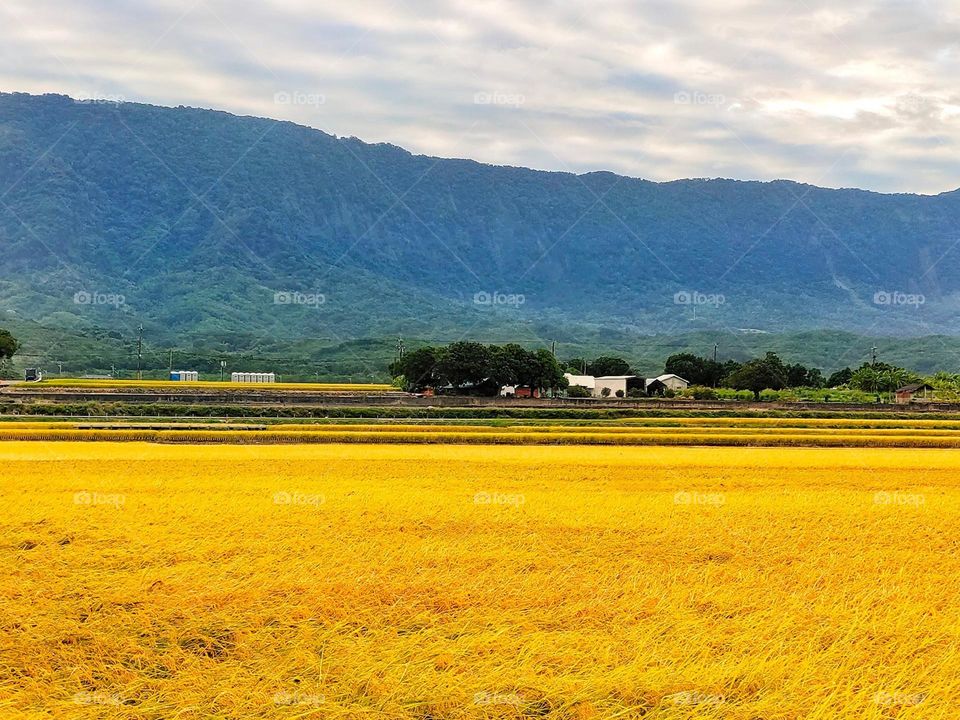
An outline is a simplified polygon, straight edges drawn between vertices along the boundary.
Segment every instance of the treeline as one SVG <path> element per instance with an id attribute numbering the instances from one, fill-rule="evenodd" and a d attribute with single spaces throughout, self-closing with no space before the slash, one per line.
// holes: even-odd
<path id="1" fill-rule="evenodd" d="M 726 388 L 752 391 L 758 400 L 763 390 L 781 390 L 787 388 L 846 388 L 874 393 L 889 393 L 911 382 L 920 382 L 921 378 L 915 373 L 904 368 L 880 362 L 865 363 L 855 370 L 848 367 L 833 373 L 827 378 L 819 368 L 808 368 L 800 364 L 786 364 L 776 353 L 768 352 L 765 356 L 740 363 L 733 361 L 720 362 L 688 353 L 675 354 L 666 360 L 665 372 L 678 375 L 689 381 L 692 385 L 707 388 Z"/>
<path id="2" fill-rule="evenodd" d="M 428 388 L 460 394 L 496 395 L 502 386 L 525 386 L 535 390 L 557 392 L 568 389 L 564 373 L 598 376 L 640 375 L 625 359 L 614 356 L 601 356 L 591 360 L 580 357 L 559 361 L 546 349 L 530 351 L 517 344 L 492 345 L 463 341 L 443 347 L 429 346 L 410 352 L 390 365 L 389 370 L 397 385 L 411 392 L 420 392 Z M 764 390 L 844 388 L 878 394 L 891 392 L 908 383 L 922 381 L 918 375 L 906 369 L 880 362 L 865 363 L 856 369 L 847 367 L 826 377 L 821 369 L 787 363 L 775 353 L 769 352 L 763 356 L 742 362 L 731 360 L 722 362 L 690 353 L 674 354 L 665 361 L 664 373 L 677 375 L 690 383 L 692 396 L 710 397 L 710 389 L 723 388 L 752 392 L 757 400 Z M 591 394 L 581 388 L 570 388 L 568 394 Z M 627 393 L 634 396 L 645 394 L 639 388 Z"/>
<path id="3" fill-rule="evenodd" d="M 454 393 L 468 392 L 481 395 L 497 395 L 503 385 L 524 386 L 539 390 L 559 391 L 567 387 L 564 371 L 552 353 L 545 349 L 529 351 L 517 344 L 493 345 L 462 341 L 443 347 L 428 346 L 408 353 L 390 365 L 389 370 L 396 384 L 411 392 L 418 392 L 428 388 L 439 389 L 447 388 Z"/>

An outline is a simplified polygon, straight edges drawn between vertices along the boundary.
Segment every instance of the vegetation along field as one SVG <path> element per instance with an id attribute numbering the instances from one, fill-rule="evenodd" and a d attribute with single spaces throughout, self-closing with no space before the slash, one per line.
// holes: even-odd
<path id="1" fill-rule="evenodd" d="M 523 718 L 955 718 L 959 691 L 960 623 L 957 521 L 960 510 L 960 456 L 951 450 L 886 448 L 596 447 L 420 445 L 265 445 L 36 442 L 0 442 L 0 568 L 0 716 L 76 718 Z"/>

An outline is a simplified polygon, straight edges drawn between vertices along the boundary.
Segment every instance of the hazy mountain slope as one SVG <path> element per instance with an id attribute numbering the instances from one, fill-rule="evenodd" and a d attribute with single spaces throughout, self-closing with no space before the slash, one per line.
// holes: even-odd
<path id="1" fill-rule="evenodd" d="M 77 103 L 64 96 L 0 95 L 0 304 L 12 317 L 65 327 L 129 328 L 142 320 L 155 336 L 166 334 L 289 337 L 321 335 L 345 339 L 399 332 L 418 337 L 460 335 L 475 327 L 508 335 L 544 324 L 573 333 L 599 326 L 640 333 L 682 333 L 707 328 L 759 328 L 773 332 L 835 327 L 875 335 L 958 331 L 960 192 L 931 197 L 822 189 L 798 184 L 692 180 L 660 184 L 602 173 L 578 176 L 415 156 L 393 146 L 371 145 L 282 122 L 187 108 Z M 495 308 L 474 303 L 476 293 L 499 293 L 506 304 Z M 923 295 L 885 303 L 880 292 Z M 93 303 L 75 303 L 76 293 L 89 293 Z"/>

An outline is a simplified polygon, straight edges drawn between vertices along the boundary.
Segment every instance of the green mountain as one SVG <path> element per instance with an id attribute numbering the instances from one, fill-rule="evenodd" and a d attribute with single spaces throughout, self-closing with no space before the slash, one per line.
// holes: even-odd
<path id="1" fill-rule="evenodd" d="M 960 191 L 929 197 L 826 189 L 784 181 L 687 180 L 657 183 L 605 173 L 573 175 L 413 155 L 398 147 L 333 136 L 289 123 L 192 108 L 76 101 L 61 95 L 0 94 L 0 326 L 19 327 L 29 341 L 54 334 L 63 339 L 62 356 L 89 340 L 104 348 L 111 337 L 127 349 L 141 322 L 153 352 L 167 347 L 198 348 L 213 355 L 308 343 L 312 349 L 346 347 L 354 340 L 402 335 L 413 342 L 470 338 L 560 343 L 571 348 L 621 348 L 634 358 L 645 354 L 651 336 L 703 340 L 723 336 L 739 342 L 827 330 L 868 337 L 910 337 L 959 333 Z M 55 351 L 37 341 L 34 351 L 47 359 Z M 828 355 L 843 351 L 839 340 Z"/>

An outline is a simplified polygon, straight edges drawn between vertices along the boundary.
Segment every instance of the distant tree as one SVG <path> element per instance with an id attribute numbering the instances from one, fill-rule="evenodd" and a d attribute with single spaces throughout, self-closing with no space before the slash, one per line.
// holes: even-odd
<path id="1" fill-rule="evenodd" d="M 947 390 L 956 392 L 960 386 L 960 376 L 943 371 L 936 373 L 933 377 L 929 379 L 930 384 L 937 389 L 942 390 Z"/>
<path id="2" fill-rule="evenodd" d="M 869 365 L 864 365 L 852 374 L 849 384 L 852 388 L 869 392 L 878 393 L 880 390 L 880 371 Z"/>
<path id="3" fill-rule="evenodd" d="M 490 348 L 480 343 L 466 341 L 454 342 L 447 347 L 440 360 L 438 370 L 441 379 L 453 386 L 455 391 L 467 384 L 477 385 L 488 377 L 490 368 Z"/>
<path id="4" fill-rule="evenodd" d="M 0 377 L 13 377 L 12 358 L 19 351 L 20 345 L 10 332 L 5 330 L 0 329 Z"/>
<path id="5" fill-rule="evenodd" d="M 520 380 L 521 384 L 529 386 L 533 389 L 544 390 L 560 390 L 568 387 L 568 382 L 558 361 L 550 351 L 542 348 L 533 353 L 530 363 L 524 369 Z"/>
<path id="6" fill-rule="evenodd" d="M 578 398 L 585 398 L 592 397 L 592 393 L 588 388 L 578 385 L 573 385 L 568 387 L 567 392 L 567 397 Z"/>
<path id="7" fill-rule="evenodd" d="M 568 380 L 565 378 L 563 370 L 553 353 L 545 349 L 540 349 L 536 353 L 541 371 L 541 379 L 542 383 L 541 387 L 554 391 L 565 390 L 568 386 Z"/>
<path id="8" fill-rule="evenodd" d="M 822 371 L 818 368 L 812 368 L 808 370 L 807 385 L 808 387 L 820 389 L 826 387 L 826 379 Z"/>
<path id="9" fill-rule="evenodd" d="M 760 400 L 760 392 L 765 389 L 779 390 L 785 388 L 787 381 L 786 367 L 775 353 L 768 353 L 765 357 L 748 361 L 728 377 L 727 381 L 733 389 L 753 391 L 756 400 Z"/>
<path id="10" fill-rule="evenodd" d="M 630 366 L 628 362 L 619 357 L 607 356 L 602 356 L 593 360 L 588 366 L 588 374 L 596 376 L 626 375 L 631 374 Z"/>
<path id="11" fill-rule="evenodd" d="M 695 385 L 691 385 L 687 390 L 685 394 L 690 396 L 697 400 L 715 400 L 717 397 L 717 391 L 711 387 Z"/>
<path id="12" fill-rule="evenodd" d="M 582 375 L 586 373 L 586 369 L 589 364 L 584 358 L 570 358 L 562 363 L 565 371 L 575 375 Z"/>
<path id="13" fill-rule="evenodd" d="M 763 360 L 771 367 L 782 373 L 786 376 L 788 372 L 787 366 L 776 352 L 769 351 L 765 353 Z"/>
<path id="14" fill-rule="evenodd" d="M 854 371 L 850 368 L 846 367 L 831 374 L 826 381 L 826 387 L 835 388 L 849 383 L 853 375 Z"/>
<path id="15" fill-rule="evenodd" d="M 716 361 L 689 353 L 678 353 L 667 358 L 664 370 L 666 374 L 675 374 L 685 379 L 693 385 L 708 386 L 718 386 L 725 374 L 724 366 Z"/>
<path id="16" fill-rule="evenodd" d="M 405 386 L 408 391 L 415 392 L 430 387 L 436 387 L 442 383 L 439 374 L 439 366 L 444 354 L 443 349 L 429 346 L 412 351 L 399 360 L 391 364 L 390 371 L 394 377 L 403 377 L 405 381 Z"/>
<path id="17" fill-rule="evenodd" d="M 729 382 L 729 378 L 742 367 L 741 363 L 733 360 L 728 360 L 722 363 L 722 372 L 720 381 L 717 386 L 729 388 L 733 386 Z"/>
<path id="18" fill-rule="evenodd" d="M 889 393 L 906 384 L 921 380 L 916 374 L 904 368 L 883 363 L 865 363 L 853 373 L 849 382 L 850 387 L 864 391 L 876 393 Z"/>
<path id="19" fill-rule="evenodd" d="M 800 364 L 794 364 L 786 366 L 787 384 L 788 387 L 802 387 L 806 385 L 807 373 L 808 372 L 806 367 Z"/>
<path id="20" fill-rule="evenodd" d="M 489 377 L 499 386 L 521 384 L 524 368 L 534 363 L 534 354 L 526 350 L 518 344 L 508 344 L 503 346 L 492 346 L 489 350 Z"/>
<path id="21" fill-rule="evenodd" d="M 823 372 L 816 368 L 808 368 L 800 364 L 786 365 L 787 377 L 787 387 L 804 387 L 819 388 L 824 386 Z"/>
<path id="22" fill-rule="evenodd" d="M 605 398 L 609 397 L 611 393 L 611 389 L 608 387 L 603 387 L 601 390 L 601 396 Z"/>
<path id="23" fill-rule="evenodd" d="M 20 344 L 9 331 L 0 328 L 0 360 L 8 360 L 12 358 L 20 348 Z"/>

